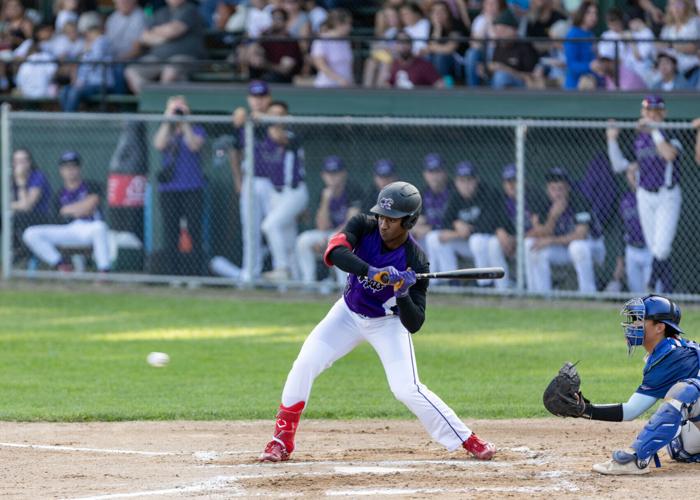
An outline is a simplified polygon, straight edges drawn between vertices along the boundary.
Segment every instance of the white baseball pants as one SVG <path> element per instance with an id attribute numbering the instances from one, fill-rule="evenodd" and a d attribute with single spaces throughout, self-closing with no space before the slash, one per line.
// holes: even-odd
<path id="1" fill-rule="evenodd" d="M 440 229 L 428 233 L 425 238 L 426 250 L 432 272 L 448 271 L 458 269 L 458 256 L 474 259 L 474 267 L 502 267 L 507 273 L 508 266 L 498 238 L 493 234 L 479 233 L 473 234 L 467 239 L 457 239 L 446 242 L 440 242 Z M 507 274 L 502 280 L 495 280 L 495 288 L 507 288 L 509 281 Z M 491 284 L 494 280 L 478 280 L 479 286 L 486 286 Z"/>
<path id="2" fill-rule="evenodd" d="M 240 198 L 240 207 L 241 227 L 243 242 L 243 249 L 242 270 L 244 280 L 253 279 L 261 275 L 263 263 L 261 223 L 269 210 L 269 202 L 274 191 L 271 181 L 266 177 L 253 177 L 251 192 L 246 188 L 247 184 L 244 180 Z M 252 275 L 248 277 L 247 272 L 252 262 Z M 252 243 L 247 241 L 249 232 L 252 232 Z M 251 213 L 249 213 L 248 204 L 252 196 Z"/>
<path id="3" fill-rule="evenodd" d="M 275 270 L 284 269 L 290 271 L 296 278 L 296 261 L 293 257 L 298 230 L 297 218 L 307 208 L 309 197 L 305 183 L 300 183 L 296 188 L 286 187 L 281 191 L 277 191 L 273 188 L 271 194 L 268 213 L 263 220 L 261 228 L 269 245 L 272 258 L 272 265 Z"/>
<path id="4" fill-rule="evenodd" d="M 306 284 L 311 284 L 316 282 L 316 277 L 317 261 L 320 255 L 315 249 L 316 245 L 321 245 L 325 249 L 329 239 L 334 233 L 334 231 L 313 230 L 307 230 L 300 234 L 296 241 L 296 254 L 302 281 Z M 345 282 L 347 278 L 347 274 L 335 266 L 333 266 L 338 284 L 342 286 Z"/>
<path id="5" fill-rule="evenodd" d="M 403 403 L 415 414 L 431 436 L 450 451 L 458 449 L 471 434 L 470 430 L 442 400 L 419 381 L 411 334 L 403 327 L 397 315 L 378 318 L 367 318 L 350 311 L 342 296 L 334 305 L 323 320 L 317 325 L 306 339 L 286 381 L 282 396 L 282 405 L 290 406 L 300 401 L 308 402 L 312 384 L 316 377 L 336 361 L 353 350 L 359 344 L 366 341 L 371 345 L 380 358 L 391 390 L 396 398 Z"/>
<path id="6" fill-rule="evenodd" d="M 681 187 L 677 185 L 670 189 L 663 187 L 657 192 L 649 192 L 640 187 L 636 193 L 640 222 L 645 241 L 654 258 L 658 260 L 667 260 L 671 253 L 672 244 L 675 239 L 682 201 Z"/>
<path id="7" fill-rule="evenodd" d="M 541 293 L 547 293 L 552 290 L 551 265 L 573 264 L 577 275 L 579 291 L 586 293 L 596 293 L 594 264 L 601 265 L 605 258 L 605 247 L 603 238 L 578 240 L 572 241 L 568 246 L 560 245 L 551 245 L 537 250 L 533 249 L 536 238 L 525 238 L 526 250 L 526 277 L 529 290 Z"/>
<path id="8" fill-rule="evenodd" d="M 653 256 L 647 248 L 640 248 L 629 245 L 625 246 L 625 264 L 627 284 L 630 292 L 641 294 L 646 293 L 648 283 L 650 279 L 652 268 Z"/>
<path id="9" fill-rule="evenodd" d="M 22 237 L 24 242 L 31 251 L 35 255 L 50 266 L 55 266 L 60 263 L 61 255 L 57 247 L 92 247 L 94 260 L 98 270 L 102 271 L 110 269 L 108 237 L 108 227 L 104 221 L 90 221 L 76 220 L 67 224 L 43 225 L 31 226 L 25 230 Z"/>

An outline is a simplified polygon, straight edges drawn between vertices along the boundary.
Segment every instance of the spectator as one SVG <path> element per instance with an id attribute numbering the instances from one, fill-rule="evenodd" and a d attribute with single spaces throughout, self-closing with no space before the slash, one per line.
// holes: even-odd
<path id="1" fill-rule="evenodd" d="M 298 40 L 300 46 L 304 54 L 308 53 L 310 43 L 309 38 L 311 35 L 311 26 L 308 14 L 304 10 L 302 4 L 302 0 L 283 0 L 282 5 L 288 16 L 287 24 L 286 28 L 289 36 Z"/>
<path id="2" fill-rule="evenodd" d="M 319 33 L 323 24 L 328 19 L 328 11 L 320 5 L 314 0 L 307 0 L 303 3 L 311 25 L 311 31 L 314 35 Z"/>
<path id="3" fill-rule="evenodd" d="M 44 224 L 48 222 L 51 196 L 51 187 L 45 174 L 36 166 L 29 150 L 22 148 L 14 150 L 12 157 L 12 177 L 10 209 L 12 213 L 13 247 L 16 253 L 21 247 L 23 231 L 28 227 L 33 225 Z"/>
<path id="4" fill-rule="evenodd" d="M 110 267 L 108 244 L 108 230 L 100 207 L 103 195 L 100 185 L 82 178 L 80 156 L 75 151 L 66 151 L 61 156 L 59 162 L 59 172 L 63 182 L 62 188 L 55 194 L 53 205 L 58 223 L 52 224 L 30 226 L 24 232 L 22 237 L 24 242 L 33 254 L 51 267 L 61 271 L 72 271 L 72 265 L 60 254 L 59 247 L 91 247 L 97 269 L 101 272 L 107 272 Z"/>
<path id="5" fill-rule="evenodd" d="M 566 20 L 566 16 L 554 7 L 554 0 L 530 0 L 529 8 L 527 18 L 526 37 L 546 38 L 551 36 L 550 29 L 556 22 Z M 535 47 L 542 56 L 549 52 L 550 42 L 534 42 Z"/>
<path id="6" fill-rule="evenodd" d="M 481 85 L 482 81 L 486 79 L 486 62 L 490 60 L 493 52 L 493 44 L 484 40 L 496 38 L 493 31 L 492 24 L 496 17 L 507 8 L 504 0 L 484 0 L 481 12 L 474 20 L 472 24 L 471 35 L 472 41 L 470 47 L 465 54 L 465 81 L 468 86 L 472 87 Z"/>
<path id="7" fill-rule="evenodd" d="M 543 89 L 549 87 L 558 88 L 562 88 L 564 84 L 566 76 L 566 58 L 562 42 L 559 40 L 564 38 L 570 27 L 567 21 L 561 20 L 553 24 L 549 29 L 549 35 L 552 40 L 549 44 L 549 48 L 545 55 L 539 59 L 539 63 L 533 72 L 534 81 L 532 86 Z"/>
<path id="8" fill-rule="evenodd" d="M 394 163 L 390 160 L 386 159 L 380 159 L 375 162 L 373 169 L 373 188 L 366 195 L 362 204 L 362 213 L 369 213 L 371 208 L 375 205 L 380 191 L 389 184 L 399 180 Z"/>
<path id="9" fill-rule="evenodd" d="M 114 76 L 110 67 L 98 63 L 111 61 L 111 51 L 108 38 L 104 35 L 99 17 L 92 20 L 93 24 L 87 24 L 84 46 L 85 51 L 82 56 L 73 82 L 62 89 L 60 95 L 61 107 L 63 111 L 77 111 L 82 101 L 91 96 L 112 91 L 114 87 Z"/>
<path id="10" fill-rule="evenodd" d="M 78 59 L 84 50 L 84 41 L 78 30 L 77 22 L 67 21 L 63 26 L 63 31 L 55 34 L 53 38 L 47 43 L 46 50 L 52 54 L 56 58 L 60 61 L 74 61 Z"/>
<path id="11" fill-rule="evenodd" d="M 19 0 L 6 0 L 2 8 L 2 30 L 0 33 L 0 52 L 4 52 L 8 55 L 7 59 L 12 59 L 16 50 L 26 40 L 31 40 L 33 35 L 33 24 L 25 15 L 25 8 Z M 11 76 L 10 69 L 3 61 L 0 65 L 0 91 L 6 91 L 10 89 L 11 85 Z"/>
<path id="12" fill-rule="evenodd" d="M 458 256 L 474 259 L 475 267 L 487 267 L 491 261 L 489 255 L 490 250 L 495 248 L 500 244 L 494 234 L 503 221 L 498 210 L 494 210 L 493 202 L 497 197 L 486 184 L 480 182 L 474 165 L 465 160 L 456 166 L 454 183 L 456 188 L 448 203 L 441 229 L 429 232 L 426 238 L 426 247 L 431 260 L 431 272 L 437 272 L 458 269 Z M 492 280 L 478 280 L 479 287 L 493 284 Z"/>
<path id="13" fill-rule="evenodd" d="M 444 167 L 442 157 L 436 153 L 431 153 L 425 156 L 423 167 L 423 178 L 426 184 L 421 192 L 423 206 L 421 214 L 411 232 L 414 238 L 425 248 L 425 237 L 431 231 L 441 229 L 448 203 L 452 194 L 448 175 Z M 429 260 L 432 260 L 429 254 Z"/>
<path id="14" fill-rule="evenodd" d="M 287 25 L 287 12 L 282 9 L 276 9 L 271 12 L 272 22 L 270 29 L 265 32 L 261 38 L 259 44 L 254 44 L 250 47 L 248 64 L 251 78 L 272 82 L 285 83 L 291 83 L 294 76 L 300 72 L 303 62 L 303 55 L 299 43 L 293 40 L 283 40 L 279 38 L 288 38 Z"/>
<path id="15" fill-rule="evenodd" d="M 321 193 L 315 217 L 315 229 L 308 230 L 299 235 L 296 242 L 296 254 L 299 264 L 302 281 L 306 284 L 313 284 L 316 280 L 316 264 L 318 257 L 322 256 L 329 238 L 341 229 L 350 218 L 360 213 L 362 198 L 361 190 L 353 183 L 348 182 L 348 173 L 342 160 L 337 156 L 328 156 L 324 161 L 321 173 L 324 187 Z M 338 268 L 334 267 L 338 285 L 343 286 L 347 275 Z"/>
<path id="16" fill-rule="evenodd" d="M 591 62 L 590 67 L 592 72 L 604 81 L 605 89 L 609 91 L 614 91 L 618 90 L 627 91 L 638 91 L 645 90 L 647 86 L 644 80 L 633 70 L 628 66 L 624 60 L 620 60 L 617 69 L 617 76 L 614 59 L 607 57 L 599 57 Z"/>
<path id="17" fill-rule="evenodd" d="M 272 270 L 263 274 L 264 278 L 274 281 L 284 281 L 292 278 L 299 279 L 296 263 L 293 258 L 296 239 L 298 234 L 297 219 L 308 205 L 308 191 L 305 183 L 304 158 L 303 149 L 294 134 L 288 130 L 284 124 L 270 124 L 267 129 L 267 136 L 264 142 L 256 147 L 256 153 L 266 160 L 272 188 L 268 202 L 268 209 L 262 222 L 261 229 L 268 243 L 272 260 Z M 271 103 L 266 113 L 271 116 L 282 117 L 288 115 L 287 104 L 281 101 Z"/>
<path id="18" fill-rule="evenodd" d="M 115 91 L 119 93 L 126 93 L 128 89 L 124 75 L 124 62 L 136 58 L 140 53 L 140 39 L 146 27 L 146 21 L 143 9 L 138 4 L 136 0 L 115 0 L 115 11 L 108 16 L 105 27 L 105 34 L 109 42 L 112 58 L 120 63 L 113 66 L 113 70 L 115 82 Z"/>
<path id="19" fill-rule="evenodd" d="M 265 8 L 266 4 L 266 0 L 251 0 L 246 13 L 245 31 L 247 38 L 254 40 L 258 39 L 263 33 L 271 27 L 272 21 L 271 12 Z"/>
<path id="20" fill-rule="evenodd" d="M 44 49 L 53 34 L 53 28 L 51 24 L 35 26 L 33 38 L 27 46 L 27 51 L 25 55 L 25 61 L 19 66 L 15 79 L 16 86 L 22 96 L 26 98 L 52 98 L 57 96 L 57 87 L 53 81 L 58 68 L 54 56 Z"/>
<path id="21" fill-rule="evenodd" d="M 400 8 L 400 16 L 403 27 L 403 31 L 408 34 L 412 42 L 412 51 L 414 55 L 419 55 L 423 49 L 427 46 L 427 41 L 430 34 L 430 21 L 423 17 L 423 13 L 416 3 L 406 2 Z"/>
<path id="22" fill-rule="evenodd" d="M 601 34 L 600 41 L 597 46 L 597 55 L 600 57 L 605 57 L 614 60 L 619 57 L 622 61 L 626 58 L 628 47 L 626 40 L 630 34 L 625 32 L 625 24 L 623 12 L 618 7 L 614 7 L 607 10 L 605 16 L 606 24 L 608 29 Z"/>
<path id="23" fill-rule="evenodd" d="M 526 251 L 526 270 L 528 289 L 540 293 L 548 293 L 552 291 L 551 265 L 573 263 L 577 275 L 579 292 L 592 294 L 597 291 L 594 264 L 602 264 L 605 257 L 605 248 L 599 224 L 586 201 L 576 193 L 573 193 L 568 175 L 563 169 L 557 167 L 549 170 L 545 178 L 547 199 L 531 217 L 532 229 L 525 241 Z"/>
<path id="24" fill-rule="evenodd" d="M 598 6 L 590 0 L 584 0 L 577 10 L 572 19 L 573 25 L 566 36 L 567 41 L 564 43 L 564 47 L 567 63 L 567 68 L 565 84 L 565 88 L 571 90 L 578 88 L 579 81 L 582 76 L 592 74 L 591 63 L 595 58 L 594 46 L 593 41 L 571 41 L 575 39 L 595 38 L 593 30 L 598 21 Z"/>
<path id="25" fill-rule="evenodd" d="M 517 31 L 518 21 L 510 10 L 505 10 L 494 20 L 493 25 L 495 35 L 499 40 L 496 44 L 492 60 L 487 64 L 491 75 L 491 84 L 493 89 L 503 89 L 511 87 L 526 87 L 532 80 L 532 73 L 538 61 L 538 55 L 533 45 L 528 42 L 517 40 Z"/>
<path id="26" fill-rule="evenodd" d="M 421 50 L 420 55 L 427 58 L 438 71 L 442 77 L 453 77 L 456 64 L 455 55 L 459 46 L 458 40 L 463 34 L 458 28 L 451 14 L 447 3 L 443 1 L 436 1 L 431 3 L 430 12 L 430 20 L 431 24 L 428 45 Z"/>
<path id="27" fill-rule="evenodd" d="M 397 37 L 397 58 L 392 65 L 388 82 L 392 86 L 398 88 L 409 89 L 418 86 L 424 86 L 443 87 L 444 83 L 435 67 L 428 61 L 420 57 L 416 57 L 412 51 L 411 44 L 411 40 L 408 34 L 401 32 Z"/>
<path id="28" fill-rule="evenodd" d="M 695 88 L 700 80 L 700 59 L 698 55 L 698 47 L 696 42 L 684 42 L 674 43 L 673 40 L 696 40 L 700 38 L 700 20 L 695 12 L 695 7 L 692 0 L 671 0 L 667 3 L 665 22 L 660 37 L 669 44 L 661 43 L 673 52 L 677 59 L 679 72 L 687 79 L 691 87 Z"/>
<path id="29" fill-rule="evenodd" d="M 657 55 L 656 65 L 655 80 L 651 87 L 652 90 L 657 91 L 689 90 L 691 87 L 687 80 L 678 72 L 677 65 L 677 59 L 673 52 L 663 51 Z"/>
<path id="30" fill-rule="evenodd" d="M 166 0 L 167 5 L 156 11 L 149 28 L 142 33 L 140 40 L 142 47 L 147 47 L 149 52 L 138 60 L 144 64 L 133 64 L 126 67 L 125 74 L 128 84 L 134 94 L 139 94 L 144 84 L 149 81 L 159 79 L 161 83 L 169 83 L 180 80 L 184 77 L 188 64 L 203 56 L 203 23 L 195 6 L 183 0 Z"/>
<path id="31" fill-rule="evenodd" d="M 447 6 L 449 15 L 455 23 L 457 29 L 461 31 L 468 29 L 471 25 L 471 20 L 469 16 L 467 1 L 465 0 L 422 0 L 421 3 L 422 9 L 426 14 L 430 13 L 432 8 L 435 3 L 443 3 Z"/>
<path id="32" fill-rule="evenodd" d="M 61 33 L 66 23 L 72 22 L 77 24 L 80 12 L 80 0 L 55 0 L 54 5 L 54 11 L 56 15 L 55 20 L 55 30 L 57 33 Z"/>
<path id="33" fill-rule="evenodd" d="M 164 115 L 165 121 L 162 122 L 153 139 L 153 145 L 161 153 L 162 165 L 157 177 L 162 220 L 165 269 L 171 274 L 200 275 L 203 271 L 203 249 L 202 226 L 204 203 L 205 178 L 202 169 L 201 151 L 206 139 L 206 134 L 203 127 L 177 118 L 190 115 L 190 110 L 185 98 L 181 96 L 175 96 L 168 99 Z"/>
<path id="34" fill-rule="evenodd" d="M 317 70 L 317 74 L 314 83 L 314 87 L 347 87 L 354 85 L 353 72 L 353 56 L 351 44 L 349 40 L 332 40 L 336 38 L 344 38 L 350 35 L 352 28 L 352 17 L 346 9 L 335 9 L 330 12 L 326 25 L 327 29 L 321 34 L 321 38 L 314 40 L 311 46 L 311 56 L 313 63 Z"/>
<path id="35" fill-rule="evenodd" d="M 365 59 L 363 73 L 363 87 L 370 87 L 384 86 L 389 78 L 391 65 L 396 56 L 396 45 L 395 40 L 398 34 L 401 30 L 401 25 L 398 9 L 392 5 L 392 2 L 385 2 L 384 8 L 375 15 L 375 37 L 383 40 L 372 43 L 370 56 Z M 381 22 L 376 21 L 381 18 Z"/>

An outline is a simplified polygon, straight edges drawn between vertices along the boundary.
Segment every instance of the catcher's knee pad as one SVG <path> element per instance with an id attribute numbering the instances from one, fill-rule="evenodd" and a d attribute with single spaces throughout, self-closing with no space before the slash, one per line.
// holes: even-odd
<path id="1" fill-rule="evenodd" d="M 680 428 L 683 418 L 680 409 L 667 401 L 654 414 L 639 435 L 631 447 L 635 450 L 640 461 L 647 460 L 662 448 L 671 442 L 676 436 Z"/>
<path id="2" fill-rule="evenodd" d="M 671 441 L 667 447 L 667 451 L 672 459 L 683 462 L 700 462 L 700 430 L 694 422 L 688 422 L 682 426 L 679 435 Z"/>

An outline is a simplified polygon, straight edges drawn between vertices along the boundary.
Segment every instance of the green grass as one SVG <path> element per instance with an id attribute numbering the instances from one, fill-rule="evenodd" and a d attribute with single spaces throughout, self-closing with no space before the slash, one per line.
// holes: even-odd
<path id="1" fill-rule="evenodd" d="M 0 419 L 60 421 L 162 419 L 238 419 L 269 418 L 274 415 L 286 375 L 306 335 L 327 311 L 331 300 L 320 303 L 261 301 L 189 296 L 0 290 Z M 601 310 L 566 307 L 525 309 L 470 307 L 466 297 L 463 306 L 430 306 L 425 327 L 414 337 L 420 378 L 463 418 L 502 418 L 546 416 L 541 400 L 542 391 L 564 360 L 579 360 L 585 394 L 594 401 L 613 402 L 626 399 L 641 381 L 642 353 L 628 360 L 615 304 Z M 376 354 L 364 344 L 316 379 L 306 415 L 310 418 L 409 418 L 409 412 L 392 397 Z M 150 350 L 170 353 L 171 363 L 163 369 L 152 368 L 144 361 Z M 683 325 L 692 333 L 699 319 L 693 310 L 684 316 Z"/>

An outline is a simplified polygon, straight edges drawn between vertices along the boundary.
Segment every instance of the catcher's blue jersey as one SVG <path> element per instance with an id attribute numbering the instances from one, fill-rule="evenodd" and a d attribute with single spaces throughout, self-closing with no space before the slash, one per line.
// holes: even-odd
<path id="1" fill-rule="evenodd" d="M 643 380 L 636 392 L 659 399 L 663 398 L 672 386 L 679 381 L 691 378 L 700 378 L 700 350 L 697 343 L 677 338 L 666 338 L 657 345 L 652 353 L 647 358 L 643 373 Z"/>

